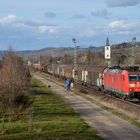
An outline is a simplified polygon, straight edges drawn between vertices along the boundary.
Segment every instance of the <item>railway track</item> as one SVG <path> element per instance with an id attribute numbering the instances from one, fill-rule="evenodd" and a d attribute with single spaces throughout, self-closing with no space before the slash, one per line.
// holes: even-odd
<path id="1" fill-rule="evenodd" d="M 109 95 L 102 92 L 96 90 L 92 88 L 89 88 L 78 83 L 76 88 L 74 88 L 74 90 L 78 90 L 79 92 L 83 94 L 89 98 L 91 98 L 96 101 L 110 108 L 110 107 L 124 113 L 129 116 L 140 121 L 140 117 L 139 119 L 140 113 L 140 103 L 135 103 L 124 100 L 121 99 L 114 96 Z M 42 72 L 38 73 L 44 77 L 45 76 L 49 77 L 52 81 L 54 80 L 55 82 L 58 81 L 58 84 L 63 83 L 63 86 L 66 86 L 64 85 L 65 81 L 63 79 L 59 80 L 61 79 L 55 77 L 51 75 L 45 74 L 47 73 L 40 73 Z M 61 85 L 62 87 L 62 84 Z"/>
<path id="2" fill-rule="evenodd" d="M 78 85 L 80 89 L 81 92 L 87 94 L 87 96 L 89 96 L 98 102 L 102 104 L 107 107 L 112 108 L 119 111 L 120 112 L 124 113 L 125 114 L 130 117 L 140 121 L 140 117 L 139 119 L 140 113 L 140 103 L 134 103 L 124 100 L 121 99 L 114 96 L 109 95 L 102 92 L 98 91 L 97 90 L 86 87 L 81 86 L 83 85 Z"/>
<path id="3" fill-rule="evenodd" d="M 101 94 L 103 96 L 107 96 L 108 98 L 112 98 L 117 100 L 120 101 L 124 102 L 125 103 L 133 105 L 140 108 L 140 101 L 136 101 L 124 100 L 120 98 L 113 95 L 108 94 L 97 90 L 96 89 L 87 87 L 80 84 L 77 85 L 80 86 L 81 90 L 83 90 L 83 91 L 92 95 L 93 93 L 92 93 L 93 91 L 95 95 L 96 93 L 97 95 Z"/>

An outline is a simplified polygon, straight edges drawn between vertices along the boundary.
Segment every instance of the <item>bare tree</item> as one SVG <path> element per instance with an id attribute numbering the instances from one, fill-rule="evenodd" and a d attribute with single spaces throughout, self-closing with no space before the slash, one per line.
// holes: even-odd
<path id="1" fill-rule="evenodd" d="M 5 55 L 2 60 L 2 67 L 0 70 L 0 98 L 1 112 L 0 112 L 3 117 L 3 129 L 4 127 L 4 120 L 6 112 L 10 112 L 11 115 L 12 113 L 12 117 L 17 116 L 18 113 L 23 111 L 24 110 L 29 107 L 31 102 L 29 101 L 29 97 L 27 96 L 28 88 L 30 84 L 30 81 L 31 77 L 28 68 L 25 66 L 23 61 L 21 57 L 20 57 L 15 54 L 10 50 Z"/>

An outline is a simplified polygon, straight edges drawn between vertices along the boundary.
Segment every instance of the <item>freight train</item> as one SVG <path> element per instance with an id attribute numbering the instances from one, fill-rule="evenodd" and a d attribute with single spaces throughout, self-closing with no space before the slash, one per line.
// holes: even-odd
<path id="1" fill-rule="evenodd" d="M 118 96 L 119 97 L 123 99 L 127 99 L 131 100 L 136 99 L 140 100 L 140 71 L 139 67 L 136 66 L 132 67 L 121 67 L 117 66 L 111 67 L 104 66 L 88 65 L 78 65 L 77 68 L 77 72 L 75 73 L 73 65 L 64 65 L 56 64 L 54 65 L 46 65 L 43 67 L 42 68 L 43 71 L 58 77 L 65 78 L 63 79 L 68 78 L 74 81 L 76 79 L 76 82 L 77 82 L 87 87 L 91 88 L 95 88 L 109 94 Z M 77 80 L 76 78 L 75 75 L 77 75 Z"/>

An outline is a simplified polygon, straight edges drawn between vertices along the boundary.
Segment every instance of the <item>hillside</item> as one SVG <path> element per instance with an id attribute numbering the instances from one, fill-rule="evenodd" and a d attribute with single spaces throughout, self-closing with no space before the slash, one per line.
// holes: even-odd
<path id="1" fill-rule="evenodd" d="M 74 53 L 74 48 L 70 47 L 66 48 L 62 47 L 58 48 L 53 48 L 49 47 L 51 48 L 44 48 L 39 50 L 35 50 L 29 51 L 31 50 L 21 51 L 16 51 L 16 53 L 25 57 L 25 58 L 34 57 L 38 57 L 43 56 L 52 57 L 50 56 L 57 57 L 64 56 L 66 54 L 73 55 Z M 90 46 L 89 48 L 78 48 L 77 51 L 79 53 L 87 52 L 89 50 L 92 52 L 97 52 L 101 50 L 103 48 L 101 47 L 94 47 Z M 0 56 L 2 56 L 5 52 L 6 51 L 0 51 Z"/>
<path id="2" fill-rule="evenodd" d="M 48 62 L 52 62 L 52 56 L 53 58 L 53 62 L 54 60 L 56 64 L 57 61 L 60 61 L 62 63 L 71 63 L 73 62 L 74 48 L 70 47 L 66 48 L 63 47 L 57 48 L 48 47 L 50 48 L 44 48 L 39 50 L 25 51 L 19 51 L 15 52 L 17 53 L 25 58 L 25 60 L 30 60 L 33 62 L 39 62 L 41 59 L 44 63 Z M 133 63 L 132 62 L 134 57 L 132 57 L 132 46 L 133 46 L 135 54 L 135 60 L 136 64 L 139 64 L 140 62 L 140 42 L 136 42 L 134 45 L 132 42 L 123 42 L 125 43 L 116 44 L 111 46 L 111 60 L 113 64 L 117 64 L 119 60 L 123 61 L 124 64 L 126 64 L 129 62 Z M 78 58 L 80 63 L 100 64 L 104 63 L 104 46 L 99 47 L 91 46 L 87 48 L 77 48 L 77 52 Z M 5 52 L 6 51 L 0 51 L 0 56 L 2 56 Z"/>

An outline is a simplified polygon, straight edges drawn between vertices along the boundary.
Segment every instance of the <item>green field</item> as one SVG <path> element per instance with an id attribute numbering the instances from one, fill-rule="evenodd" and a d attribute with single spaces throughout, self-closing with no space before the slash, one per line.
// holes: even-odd
<path id="1" fill-rule="evenodd" d="M 7 117 L 7 121 L 5 124 L 6 133 L 4 134 L 1 133 L 0 138 L 0 140 L 33 140 L 49 140 L 47 139 L 54 140 L 79 140 L 77 139 L 84 140 L 100 140 L 100 139 L 95 130 L 90 128 L 85 122 L 84 120 L 80 118 L 78 114 L 74 112 L 74 110 L 57 95 L 53 93 L 50 89 L 46 87 L 40 82 L 36 80 L 33 80 L 33 84 L 32 91 L 31 100 L 33 100 L 33 106 L 31 107 L 30 114 L 24 115 L 23 115 L 18 119 L 9 123 Z M 2 127 L 0 124 L 0 129 L 2 129 Z"/>

